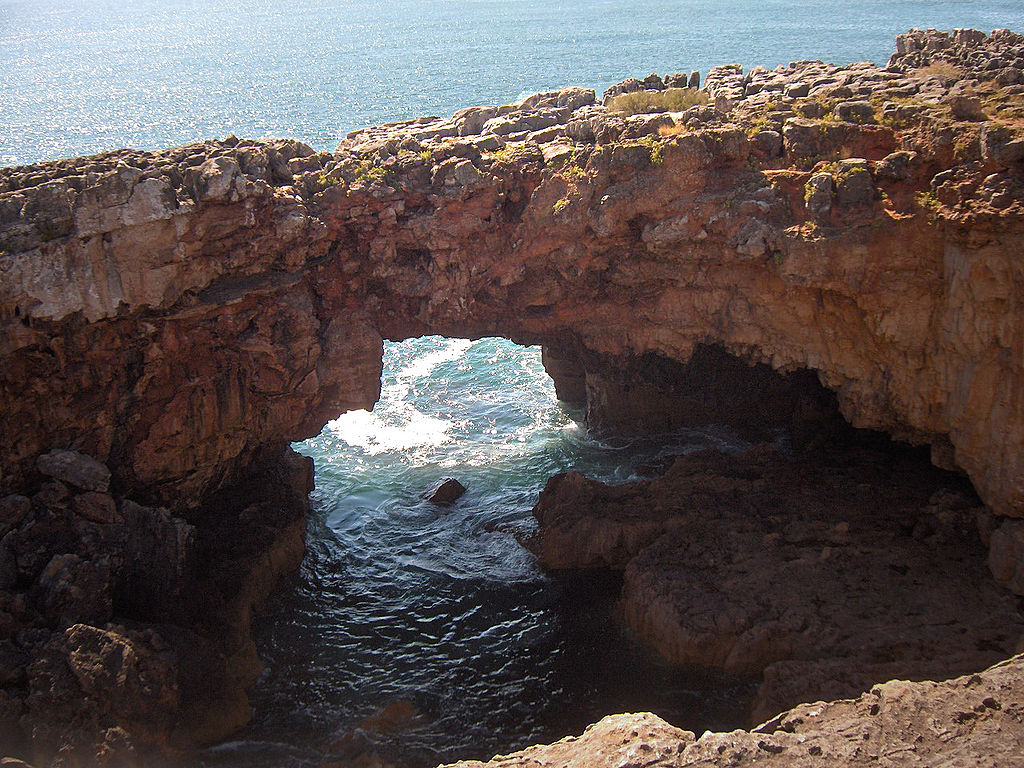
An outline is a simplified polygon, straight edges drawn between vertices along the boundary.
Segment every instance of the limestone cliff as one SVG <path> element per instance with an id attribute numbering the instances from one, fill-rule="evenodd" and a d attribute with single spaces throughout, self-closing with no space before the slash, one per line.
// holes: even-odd
<path id="1" fill-rule="evenodd" d="M 630 370 L 688 363 L 699 346 L 714 346 L 746 362 L 819 379 L 851 423 L 931 446 L 935 463 L 964 471 L 997 515 L 1024 518 L 1024 266 L 1019 256 L 1024 235 L 1024 39 L 1009 32 L 904 35 L 888 68 L 804 62 L 774 70 L 719 67 L 708 73 L 700 101 L 682 112 L 658 111 L 659 96 L 639 115 L 616 112 L 582 88 L 539 94 L 512 106 L 467 108 L 449 119 L 427 118 L 355 132 L 333 153 L 317 153 L 297 142 L 226 139 L 152 154 L 133 150 L 0 171 L 0 489 L 3 505 L 1 640 L 12 653 L 34 654 L 43 646 L 74 657 L 96 616 L 40 610 L 57 570 L 79 565 L 51 558 L 73 554 L 111 599 L 102 616 L 149 623 L 165 596 L 156 585 L 129 600 L 120 593 L 128 565 L 104 563 L 91 541 L 146 527 L 159 531 L 138 544 L 138 556 L 173 546 L 181 596 L 232 562 L 251 575 L 282 532 L 267 520 L 267 536 L 243 555 L 215 545 L 243 514 L 267 517 L 235 493 L 254 475 L 272 473 L 290 441 L 307 437 L 344 409 L 370 406 L 378 396 L 382 338 L 497 335 L 547 346 L 601 419 L 601 402 L 655 395 L 631 392 Z M 87 726 L 52 729 L 30 714 L 32 697 L 53 673 L 44 667 L 3 680 L 3 723 L 24 729 L 43 755 L 70 738 L 87 751 L 94 738 L 156 746 L 191 743 L 175 699 L 140 733 L 115 734 L 116 711 Z M 112 476 L 100 500 L 48 470 L 40 458 L 54 449 L 74 451 L 108 466 Z M 993 535 L 993 570 L 1002 582 L 1024 591 L 1024 523 L 1010 521 Z M 243 658 L 245 629 L 227 633 L 176 605 L 176 626 L 192 636 L 236 638 L 210 654 Z M 241 586 L 223 598 L 237 628 L 261 590 Z M 619 92 L 668 90 L 657 76 L 621 85 Z M 87 675 L 69 681 L 68 701 L 88 690 Z M 183 648 L 170 628 L 151 647 Z M 105 643 L 136 637 L 127 628 Z"/>

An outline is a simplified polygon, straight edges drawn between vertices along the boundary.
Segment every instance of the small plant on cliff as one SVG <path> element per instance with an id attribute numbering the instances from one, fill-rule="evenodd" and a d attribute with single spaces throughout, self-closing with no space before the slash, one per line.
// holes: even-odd
<path id="1" fill-rule="evenodd" d="M 583 162 L 580 157 L 578 148 L 574 148 L 565 164 L 559 173 L 566 179 L 574 181 L 585 178 L 589 175 L 583 166 Z"/>
<path id="2" fill-rule="evenodd" d="M 433 159 L 432 151 L 426 149 L 417 153 L 418 157 L 426 163 L 432 163 Z"/>
<path id="3" fill-rule="evenodd" d="M 492 157 L 496 162 L 506 162 L 512 159 L 512 150 L 505 148 L 493 152 Z"/>
<path id="4" fill-rule="evenodd" d="M 628 115 L 670 111 L 681 112 L 694 106 L 706 104 L 709 98 L 707 93 L 694 88 L 670 88 L 660 91 L 649 91 L 645 90 L 622 94 L 611 99 L 608 104 L 608 111 L 623 113 Z"/>
<path id="5" fill-rule="evenodd" d="M 559 215 L 569 204 L 569 199 L 564 197 L 554 202 L 552 207 L 552 211 L 553 215 Z"/>
<path id="6" fill-rule="evenodd" d="M 671 126 L 664 125 L 658 128 L 658 135 L 662 137 L 669 137 L 681 134 L 688 130 L 684 124 L 677 123 Z"/>
<path id="7" fill-rule="evenodd" d="M 325 187 L 342 185 L 346 182 L 342 178 L 329 175 L 323 172 L 316 177 L 317 184 L 321 187 Z"/>
<path id="8" fill-rule="evenodd" d="M 650 151 L 650 161 L 652 165 L 657 166 L 663 164 L 664 160 L 663 152 L 661 143 L 653 136 L 645 136 L 638 139 L 638 142 L 649 147 Z"/>
<path id="9" fill-rule="evenodd" d="M 355 168 L 354 174 L 356 180 L 369 184 L 376 182 L 388 184 L 394 179 L 395 173 L 394 169 L 377 165 L 362 159 Z"/>
<path id="10" fill-rule="evenodd" d="M 921 208 L 934 212 L 941 210 L 941 203 L 935 195 L 929 191 L 927 192 L 923 191 L 917 193 L 915 196 L 915 200 Z"/>

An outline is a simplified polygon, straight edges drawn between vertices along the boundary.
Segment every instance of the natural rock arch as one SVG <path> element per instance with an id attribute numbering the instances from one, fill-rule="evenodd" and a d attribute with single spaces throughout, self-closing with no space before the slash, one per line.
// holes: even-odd
<path id="1" fill-rule="evenodd" d="M 39 472 L 38 458 L 52 449 L 72 449 L 107 464 L 118 503 L 74 498 L 87 527 L 106 515 L 123 527 L 139 562 L 106 566 L 121 574 L 168 567 L 153 593 L 117 598 L 137 619 L 167 600 L 183 599 L 196 577 L 185 565 L 198 557 L 209 581 L 226 562 L 249 565 L 216 614 L 244 627 L 250 606 L 301 553 L 301 514 L 270 514 L 253 489 L 298 488 L 280 508 L 301 508 L 307 469 L 288 460 L 288 442 L 310 436 L 341 410 L 371 406 L 379 391 L 382 340 L 429 334 L 471 337 L 495 335 L 545 347 L 557 380 L 591 389 L 595 404 L 645 358 L 687 365 L 697 349 L 714 348 L 783 373 L 812 370 L 850 422 L 930 447 L 937 465 L 964 470 L 994 513 L 1024 517 L 1024 267 L 1021 262 L 1020 140 L 988 123 L 899 113 L 883 124 L 798 117 L 795 96 L 788 115 L 764 122 L 766 85 L 823 77 L 855 84 L 866 98 L 909 89 L 928 97 L 930 81 L 904 72 L 894 67 L 837 69 L 813 61 L 780 73 L 713 71 L 705 85 L 715 104 L 681 115 L 616 117 L 580 88 L 538 95 L 517 106 L 459 112 L 453 120 L 423 120 L 356 133 L 333 155 L 290 141 L 216 141 L 155 153 L 129 151 L 0 171 L 0 410 L 6 426 L 0 438 L 5 530 L 51 516 L 71 521 L 70 501 Z M 243 512 L 266 522 L 268 534 L 244 553 L 218 550 L 218 531 Z M 1000 538 L 1002 581 L 1021 587 L 1020 523 L 1007 523 Z M 206 656 L 253 661 L 244 630 Z M 47 563 L 23 559 L 5 586 L 16 590 L 34 582 Z M 946 38 L 951 54 L 1017 39 Z M 244 718 L 243 672 L 231 692 L 236 709 L 220 730 Z M 168 738 L 164 720 L 140 728 L 158 745 Z M 74 638 L 64 634 L 46 652 L 60 659 Z M 947 129 L 964 138 L 955 148 L 940 139 Z"/>

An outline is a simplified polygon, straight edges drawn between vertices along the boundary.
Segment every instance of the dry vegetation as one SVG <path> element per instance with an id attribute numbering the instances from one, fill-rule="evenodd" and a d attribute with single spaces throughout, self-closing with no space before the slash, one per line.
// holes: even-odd
<path id="1" fill-rule="evenodd" d="M 636 114 L 672 111 L 673 112 L 685 111 L 691 107 L 707 103 L 708 95 L 703 91 L 693 88 L 669 88 L 664 90 L 656 91 L 643 90 L 619 95 L 611 99 L 608 105 L 609 111 L 624 113 L 629 115 Z"/>
<path id="2" fill-rule="evenodd" d="M 938 77 L 944 80 L 956 80 L 963 76 L 963 71 L 958 67 L 947 61 L 941 60 L 937 60 L 924 67 L 919 68 L 913 71 L 914 75 L 920 77 Z"/>

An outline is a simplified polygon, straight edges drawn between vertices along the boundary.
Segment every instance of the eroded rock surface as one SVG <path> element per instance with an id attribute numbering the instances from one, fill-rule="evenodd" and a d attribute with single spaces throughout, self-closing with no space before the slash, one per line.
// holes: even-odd
<path id="1" fill-rule="evenodd" d="M 1024 265 L 1020 258 L 1024 204 L 1020 36 L 959 31 L 902 36 L 889 67 L 803 62 L 774 70 L 715 67 L 706 77 L 701 102 L 681 112 L 616 113 L 584 88 L 542 93 L 514 105 L 470 107 L 447 119 L 427 118 L 355 132 L 333 153 L 318 153 L 299 142 L 226 139 L 153 153 L 130 150 L 0 171 L 0 519 L 4 608 L 0 627 L 14 654 L 32 654 L 73 618 L 74 586 L 118 580 L 118 562 L 103 563 L 102 530 L 134 542 L 157 563 L 194 562 L 196 572 L 233 585 L 207 612 L 190 611 L 187 569 L 136 569 L 143 595 L 111 591 L 110 618 L 155 622 L 146 606 L 165 589 L 186 633 L 219 638 L 207 655 L 224 657 L 225 674 L 208 679 L 204 717 L 179 711 L 168 722 L 202 740 L 222 735 L 246 715 L 241 686 L 255 665 L 243 626 L 251 602 L 294 553 L 272 532 L 295 529 L 255 502 L 236 504 L 232 491 L 285 459 L 287 441 L 309 437 L 342 410 L 372 405 L 379 391 L 382 337 L 499 335 L 555 349 L 579 391 L 595 404 L 623 383 L 613 375 L 652 355 L 684 366 L 702 344 L 785 373 L 807 370 L 833 392 L 846 419 L 931 448 L 935 463 L 967 472 L 985 503 L 1001 517 L 1024 517 Z M 1006 584 L 1018 585 L 1024 540 L 1000 521 L 994 567 Z M 109 486 L 88 473 L 75 483 L 45 458 L 53 451 L 76 451 L 110 470 Z M 18 723 L 32 685 L 25 674 L 5 673 L 0 716 Z M 247 514 L 261 521 L 253 536 L 221 548 Z M 682 78 L 639 79 L 627 89 L 666 92 Z M 109 609 L 102 599 L 86 602 L 92 624 Z"/>
<path id="2" fill-rule="evenodd" d="M 542 563 L 553 568 L 614 567 L 625 571 L 620 607 L 627 625 L 671 662 L 716 667 L 732 673 L 762 676 L 750 721 L 759 722 L 799 702 L 853 696 L 892 676 L 926 679 L 977 670 L 1024 648 L 1024 618 L 1017 598 L 991 580 L 979 531 L 987 535 L 991 522 L 988 513 L 959 478 L 923 465 L 919 457 L 902 449 L 869 446 L 813 451 L 791 459 L 764 445 L 737 456 L 707 450 L 678 459 L 662 478 L 611 487 L 573 473 L 551 479 L 534 510 L 540 526 L 535 546 Z"/>
<path id="3" fill-rule="evenodd" d="M 578 737 L 571 737 L 551 745 L 535 747 L 487 762 L 463 761 L 449 768 L 540 768 L 560 766 L 616 767 L 626 765 L 659 766 L 669 768 L 775 766 L 819 768 L 823 766 L 940 766 L 977 765 L 1016 768 L 1024 764 L 1024 659 L 1018 656 L 978 673 L 943 682 L 911 682 L 895 680 L 879 685 L 856 699 L 801 705 L 751 731 L 696 734 L 673 727 L 651 714 L 608 716 Z"/>

